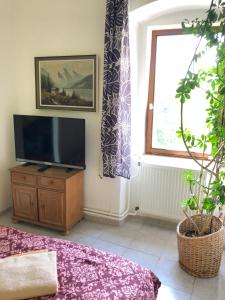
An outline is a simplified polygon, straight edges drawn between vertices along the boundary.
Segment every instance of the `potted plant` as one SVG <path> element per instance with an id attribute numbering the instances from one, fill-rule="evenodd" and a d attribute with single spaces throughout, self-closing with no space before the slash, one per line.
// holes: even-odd
<path id="1" fill-rule="evenodd" d="M 191 158 L 200 168 L 199 176 L 196 179 L 191 171 L 186 171 L 184 176 L 190 190 L 190 197 L 182 201 L 182 206 L 186 219 L 179 223 L 177 229 L 179 260 L 180 265 L 185 271 L 194 276 L 205 278 L 213 277 L 218 273 L 222 257 L 224 242 L 224 227 L 221 219 L 222 211 L 222 207 L 225 203 L 225 2 L 222 0 L 212 0 L 206 19 L 202 20 L 196 19 L 192 21 L 185 20 L 182 24 L 184 32 L 193 34 L 198 37 L 198 42 L 185 77 L 179 83 L 176 96 L 179 99 L 181 107 L 181 125 L 177 133 L 178 137 L 182 138 L 185 147 Z M 208 103 L 206 123 L 208 130 L 207 134 L 204 133 L 197 137 L 185 127 L 183 118 L 185 103 L 191 98 L 193 90 L 199 88 L 205 89 L 205 98 Z M 216 51 L 216 63 L 208 70 L 201 70 L 193 71 L 193 66 L 205 53 L 210 47 L 215 47 Z M 202 159 L 198 160 L 191 150 L 197 146 L 202 152 Z M 200 50 L 202 40 L 206 40 L 206 49 Z"/>

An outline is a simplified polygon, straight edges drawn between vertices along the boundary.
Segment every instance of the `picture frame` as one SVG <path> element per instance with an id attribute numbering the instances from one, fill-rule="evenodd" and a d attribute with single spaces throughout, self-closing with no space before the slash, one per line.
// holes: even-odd
<path id="1" fill-rule="evenodd" d="M 84 111 L 96 112 L 97 84 L 97 55 L 77 55 L 75 56 L 61 56 L 39 57 L 35 57 L 35 77 L 36 99 L 36 109 L 50 109 Z"/>

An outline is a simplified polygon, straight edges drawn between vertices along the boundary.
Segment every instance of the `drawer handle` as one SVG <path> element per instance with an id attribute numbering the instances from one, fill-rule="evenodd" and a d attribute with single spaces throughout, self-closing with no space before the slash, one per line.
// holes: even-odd
<path id="1" fill-rule="evenodd" d="M 49 184 L 54 184 L 54 182 L 55 181 L 51 180 L 50 179 Z"/>
<path id="2" fill-rule="evenodd" d="M 26 176 L 21 177 L 24 179 L 22 180 L 26 180 Z"/>

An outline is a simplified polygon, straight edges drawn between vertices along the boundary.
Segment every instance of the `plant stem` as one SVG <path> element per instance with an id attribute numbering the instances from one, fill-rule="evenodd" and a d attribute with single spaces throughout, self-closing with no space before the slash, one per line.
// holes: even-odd
<path id="1" fill-rule="evenodd" d="M 212 213 L 205 218 L 207 218 L 203 225 L 202 229 L 199 234 L 201 236 L 205 234 L 203 233 L 207 233 L 208 229 L 212 219 L 213 215 L 213 213 Z"/>
<path id="2" fill-rule="evenodd" d="M 194 226 L 196 230 L 198 236 L 200 233 L 200 231 L 197 225 L 191 217 L 187 214 L 185 210 L 183 210 L 183 212 L 187 218 Z"/>
<path id="3" fill-rule="evenodd" d="M 225 145 L 225 141 L 223 141 L 221 145 L 220 146 L 220 147 L 217 151 L 215 155 L 211 161 L 204 167 L 207 168 L 215 161 L 219 154 L 220 154 L 221 150 L 223 150 L 223 149 Z"/>

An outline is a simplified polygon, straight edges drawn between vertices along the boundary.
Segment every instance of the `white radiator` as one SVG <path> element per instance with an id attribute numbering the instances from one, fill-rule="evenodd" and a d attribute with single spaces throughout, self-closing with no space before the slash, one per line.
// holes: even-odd
<path id="1" fill-rule="evenodd" d="M 184 169 L 172 167 L 149 165 L 151 164 L 143 163 L 142 162 L 137 176 L 131 180 L 130 193 L 130 199 L 131 207 L 139 206 L 139 212 L 143 215 L 147 215 L 163 219 L 172 220 L 181 220 L 184 216 L 181 207 L 181 201 L 189 197 L 190 193 L 188 188 L 183 177 Z M 193 171 L 196 176 L 200 173 L 197 170 Z"/>

